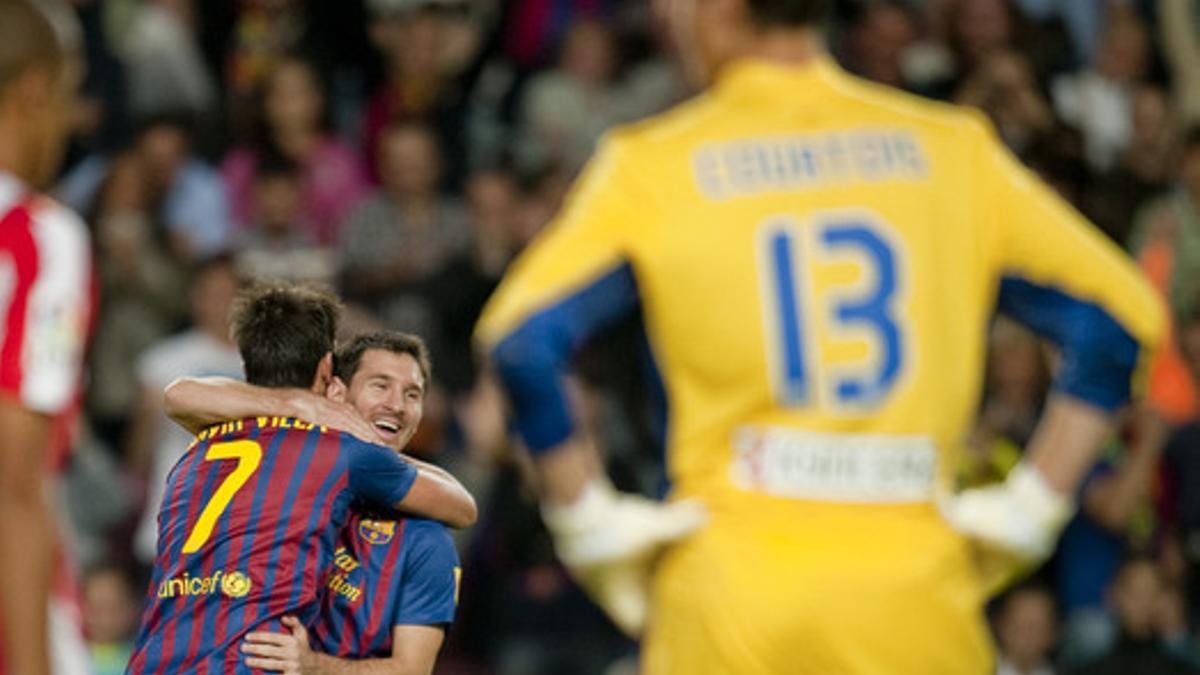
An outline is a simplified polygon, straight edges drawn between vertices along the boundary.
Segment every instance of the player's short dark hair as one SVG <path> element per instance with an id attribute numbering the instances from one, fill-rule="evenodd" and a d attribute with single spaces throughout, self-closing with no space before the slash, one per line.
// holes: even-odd
<path id="1" fill-rule="evenodd" d="M 44 0 L 0 0 L 0 90 L 7 88 L 17 77 L 32 67 L 43 67 L 59 73 L 67 60 L 68 50 L 77 49 L 78 36 L 69 33 L 77 28 L 70 23 L 73 19 L 57 1 Z"/>
<path id="2" fill-rule="evenodd" d="M 829 8 L 829 0 L 746 0 L 752 18 L 757 25 L 764 27 L 797 27 L 818 25 L 824 18 Z"/>
<path id="3" fill-rule="evenodd" d="M 418 335 L 396 331 L 377 331 L 354 337 L 336 351 L 334 362 L 334 374 L 348 384 L 358 370 L 363 354 L 369 349 L 379 349 L 398 354 L 408 354 L 416 360 L 421 370 L 427 389 L 431 374 L 431 361 L 428 348 L 423 340 Z"/>
<path id="4" fill-rule="evenodd" d="M 282 282 L 260 282 L 241 292 L 236 299 L 232 312 L 232 334 L 242 358 L 247 382 L 266 387 L 292 387 L 307 388 L 311 385 L 320 360 L 335 348 L 335 337 L 340 311 L 340 303 L 330 292 L 314 286 L 289 284 Z"/>

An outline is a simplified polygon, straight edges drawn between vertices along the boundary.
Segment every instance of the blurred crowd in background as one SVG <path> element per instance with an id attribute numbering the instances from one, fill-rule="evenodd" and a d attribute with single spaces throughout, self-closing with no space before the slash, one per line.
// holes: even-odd
<path id="1" fill-rule="evenodd" d="M 458 539 L 465 570 L 459 613 L 437 673 L 539 675 L 633 672 L 637 651 L 590 605 L 556 562 L 532 498 L 529 466 L 507 437 L 502 399 L 472 358 L 470 335 L 476 316 L 511 259 L 548 221 L 599 137 L 610 127 L 656 113 L 690 95 L 649 0 L 73 0 L 86 31 L 89 66 L 71 149 L 55 194 L 85 216 L 96 242 L 102 304 L 90 357 L 84 431 L 72 457 L 64 459 L 66 502 L 84 575 L 84 606 L 97 674 L 121 672 L 138 619 L 162 481 L 191 439 L 162 416 L 161 389 L 178 375 L 241 375 L 225 317 L 237 288 L 255 277 L 329 283 L 348 302 L 345 335 L 381 326 L 423 335 L 434 355 L 434 382 L 412 453 L 448 467 L 476 494 L 482 518 Z M 1010 149 L 1137 259 L 1170 304 L 1174 342 L 1150 367 L 1150 404 L 1132 411 L 1080 494 L 1081 507 L 1052 561 L 992 606 L 1003 673 L 1068 673 L 1089 662 L 1089 672 L 1172 673 L 1161 656 L 1170 653 L 1200 667 L 1200 402 L 1200 4 L 1190 0 L 839 0 L 829 23 L 829 45 L 843 67 L 882 84 L 982 109 Z M 663 486 L 660 441 L 639 361 L 643 337 L 635 321 L 583 354 L 577 415 L 592 432 L 619 487 L 654 494 Z M 963 483 L 995 481 L 1016 463 L 1038 417 L 1055 365 L 1054 351 L 1014 323 L 995 322 L 978 426 L 966 443 Z"/>

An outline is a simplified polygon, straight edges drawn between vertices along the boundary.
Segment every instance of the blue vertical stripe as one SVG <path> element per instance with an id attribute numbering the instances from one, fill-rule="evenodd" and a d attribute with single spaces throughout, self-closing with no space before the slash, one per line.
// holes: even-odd
<path id="1" fill-rule="evenodd" d="M 789 232 L 781 230 L 771 236 L 771 248 L 777 304 L 779 327 L 781 332 L 784 375 L 782 396 L 788 404 L 801 405 L 809 401 L 803 352 L 803 341 L 796 276 L 794 270 L 794 254 L 792 250 L 792 238 Z"/>

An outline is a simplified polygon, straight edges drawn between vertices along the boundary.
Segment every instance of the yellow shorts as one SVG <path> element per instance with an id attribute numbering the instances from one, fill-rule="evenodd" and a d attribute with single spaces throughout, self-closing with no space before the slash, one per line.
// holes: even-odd
<path id="1" fill-rule="evenodd" d="M 656 572 L 652 615 L 643 653 L 643 672 L 650 675 L 984 675 L 994 668 L 993 651 L 982 613 L 985 594 L 970 545 L 948 527 L 931 506 L 861 506 L 778 500 L 752 496 L 738 499 L 736 506 L 710 505 L 712 519 L 705 530 L 666 553 Z"/>

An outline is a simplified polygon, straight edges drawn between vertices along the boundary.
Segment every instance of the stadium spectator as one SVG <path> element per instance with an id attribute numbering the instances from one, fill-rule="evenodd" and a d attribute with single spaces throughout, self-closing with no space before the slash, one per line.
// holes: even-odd
<path id="1" fill-rule="evenodd" d="M 1044 23 L 1061 20 L 1066 30 L 1066 36 L 1070 38 L 1068 46 L 1074 54 L 1076 61 L 1075 65 L 1090 63 L 1094 58 L 1104 27 L 1106 7 L 1113 2 L 1078 2 L 1074 0 L 1016 0 L 1018 6 L 1029 19 Z M 1064 45 L 1058 44 L 1057 48 L 1062 49 Z"/>
<path id="2" fill-rule="evenodd" d="M 1114 441 L 1089 472 L 1080 491 L 1080 509 L 1064 531 L 1054 563 L 1055 580 L 1064 617 L 1061 658 L 1064 665 L 1073 666 L 1090 661 L 1110 648 L 1118 637 L 1118 626 L 1104 594 L 1117 576 L 1121 562 L 1132 551 L 1141 550 L 1148 546 L 1153 512 L 1150 494 L 1166 438 L 1166 428 L 1152 411 L 1145 409 L 1128 421 L 1125 431 L 1131 439 L 1125 444 Z"/>
<path id="3" fill-rule="evenodd" d="M 1053 595 L 1045 588 L 1034 586 L 1022 586 L 1009 591 L 1000 602 L 995 621 L 999 655 L 996 675 L 1054 675 L 1051 657 L 1058 630 Z"/>
<path id="4" fill-rule="evenodd" d="M 972 436 L 972 445 L 985 449 L 986 465 L 1003 476 L 1019 458 L 1020 450 L 1029 440 L 1043 406 L 1050 382 L 1051 372 L 1043 347 L 1035 335 L 1012 320 L 1001 317 L 994 322 L 989 337 L 989 347 L 984 396 L 977 424 Z M 986 476 L 989 471 L 980 466 Z"/>
<path id="5" fill-rule="evenodd" d="M 915 56 L 913 88 L 923 94 L 936 98 L 949 99 L 958 88 L 963 80 L 991 54 L 1016 46 L 1016 39 L 1022 34 L 1023 18 L 1018 8 L 1008 0 L 945 0 L 928 4 L 927 15 L 930 31 L 934 39 L 921 44 Z"/>
<path id="6" fill-rule="evenodd" d="M 1175 185 L 1171 191 L 1145 204 L 1137 213 L 1128 246 L 1151 280 L 1167 300 L 1173 325 L 1177 326 L 1194 315 L 1200 296 L 1196 291 L 1200 276 L 1200 127 L 1191 127 L 1181 139 Z M 1154 358 L 1151 368 L 1150 398 L 1167 419 L 1178 424 L 1191 420 L 1197 412 L 1196 388 L 1193 376 L 1179 354 L 1174 332 L 1168 332 L 1168 343 Z"/>
<path id="7" fill-rule="evenodd" d="M 531 493 L 532 468 L 516 454 L 516 448 L 506 444 L 494 458 L 498 463 L 481 512 L 487 514 L 478 527 L 465 563 L 461 628 L 472 652 L 489 664 L 495 675 L 604 675 L 617 660 L 631 652 L 631 646 L 586 598 L 555 558 L 552 544 L 540 520 Z"/>
<path id="8" fill-rule="evenodd" d="M 114 451 L 122 446 L 137 390 L 133 366 L 142 351 L 175 329 L 187 309 L 182 304 L 186 282 L 185 270 L 169 251 L 163 229 L 157 225 L 150 197 L 151 182 L 145 165 L 136 154 L 125 154 L 108 163 L 109 171 L 99 188 L 89 220 L 95 229 L 100 291 L 103 298 L 90 357 L 92 372 L 87 394 L 88 410 L 97 435 Z"/>
<path id="9" fill-rule="evenodd" d="M 1040 91 L 1027 58 L 1014 50 L 1004 49 L 985 56 L 982 61 L 965 79 L 955 96 L 957 103 L 976 107 L 988 114 L 1006 145 L 1018 156 L 1026 155 L 1031 147 L 1051 131 L 1055 123 L 1052 109 Z"/>
<path id="10" fill-rule="evenodd" d="M 122 675 L 125 671 L 133 646 L 140 610 L 139 599 L 132 576 L 128 570 L 114 563 L 102 563 L 89 570 L 83 579 L 83 613 L 92 670 L 92 675 Z"/>
<path id="11" fill-rule="evenodd" d="M 310 28 L 306 2 L 302 0 L 233 0 L 226 6 L 231 15 L 222 44 L 221 64 L 224 70 L 222 78 L 228 103 L 230 128 L 238 135 L 248 133 L 254 125 L 256 99 L 266 83 L 289 58 L 304 47 Z"/>
<path id="12" fill-rule="evenodd" d="M 1121 567 L 1108 591 L 1118 625 L 1118 636 L 1114 645 L 1103 656 L 1069 672 L 1081 675 L 1129 675 L 1134 673 L 1160 675 L 1189 675 L 1200 671 L 1170 652 L 1155 627 L 1156 606 L 1163 591 L 1163 583 L 1160 570 L 1151 558 L 1135 557 L 1126 561 Z"/>
<path id="13" fill-rule="evenodd" d="M 1176 186 L 1171 192 L 1147 204 L 1138 214 L 1130 242 L 1130 249 L 1136 253 L 1156 244 L 1163 244 L 1175 254 L 1171 266 L 1172 274 L 1168 282 L 1168 298 L 1173 317 L 1177 320 L 1190 314 L 1200 299 L 1194 291 L 1196 281 L 1200 278 L 1200 126 L 1188 130 L 1181 144 Z"/>
<path id="14" fill-rule="evenodd" d="M 516 0 L 508 4 L 503 44 L 505 53 L 521 70 L 530 71 L 544 67 L 554 58 L 554 50 L 560 45 L 573 25 L 582 20 L 603 18 L 612 14 L 619 0 Z"/>
<path id="15" fill-rule="evenodd" d="M 1179 134 L 1165 90 L 1153 85 L 1142 85 L 1137 88 L 1133 96 L 1131 140 L 1116 166 L 1093 177 L 1081 197 L 1081 207 L 1117 244 L 1124 244 L 1129 240 L 1138 210 L 1148 201 L 1170 187 L 1169 181 Z"/>
<path id="16" fill-rule="evenodd" d="M 1200 607 L 1200 416 L 1194 415 L 1172 431 L 1163 453 L 1163 483 L 1162 512 L 1168 537 L 1181 554 L 1184 562 L 1183 580 L 1189 614 L 1188 621 L 1195 621 Z M 1200 312 L 1194 311 L 1179 324 L 1178 341 L 1184 364 L 1193 377 L 1200 376 Z"/>
<path id="17" fill-rule="evenodd" d="M 253 220 L 254 190 L 257 167 L 264 157 L 273 154 L 281 155 L 296 163 L 302 170 L 302 193 L 301 226 L 318 244 L 327 245 L 337 240 L 339 224 L 366 192 L 367 182 L 361 157 L 331 132 L 325 91 L 313 65 L 297 57 L 290 57 L 280 62 L 262 82 L 256 113 L 257 118 L 251 144 L 238 146 L 227 155 L 221 169 L 231 200 L 233 217 L 240 228 L 250 227 Z"/>
<path id="18" fill-rule="evenodd" d="M 846 42 L 845 62 L 848 69 L 865 78 L 898 88 L 908 88 L 909 84 L 904 69 L 906 52 L 918 40 L 918 29 L 909 8 L 901 2 L 893 0 L 867 4 L 861 10 L 861 14 L 849 29 Z"/>
<path id="19" fill-rule="evenodd" d="M 520 194 L 514 176 L 502 170 L 476 172 L 468 181 L 466 193 L 468 216 L 471 232 L 469 247 L 457 253 L 435 277 L 429 286 L 432 303 L 437 313 L 437 348 L 442 351 L 434 355 L 439 365 L 439 379 L 452 395 L 460 394 L 471 388 L 475 382 L 476 370 L 472 354 L 471 337 L 475 321 L 517 249 L 516 235 L 520 205 Z"/>
<path id="20" fill-rule="evenodd" d="M 1055 79 L 1052 88 L 1052 98 L 1057 113 L 1063 121 L 1080 129 L 1085 137 L 1085 155 L 1092 170 L 1104 171 L 1113 167 L 1132 140 L 1133 98 L 1136 87 L 1145 77 L 1149 62 L 1146 28 L 1132 8 L 1113 3 L 1110 8 L 1105 31 L 1095 59 L 1087 70 Z"/>
<path id="21" fill-rule="evenodd" d="M 616 85 L 618 63 L 612 30 L 608 25 L 597 20 L 582 20 L 571 27 L 566 35 L 556 68 L 537 74 L 527 85 L 521 106 L 521 128 L 515 148 L 517 160 L 526 171 L 558 166 L 572 173 L 578 170 L 590 155 L 597 141 L 606 130 L 627 118 L 620 89 Z"/>
<path id="22" fill-rule="evenodd" d="M 196 154 L 193 147 L 191 123 L 185 118 L 170 113 L 145 119 L 141 123 L 131 151 L 141 166 L 141 184 L 148 214 L 163 223 L 172 253 L 181 260 L 199 259 L 219 252 L 229 245 L 231 233 L 228 198 L 219 177 L 211 166 Z M 85 213 L 97 209 L 96 199 L 104 180 L 113 171 L 112 158 L 97 154 L 84 159 L 60 183 L 58 193 L 67 204 Z"/>
<path id="23" fill-rule="evenodd" d="M 194 0 L 146 0 L 134 10 L 130 25 L 118 44 L 129 80 L 131 114 L 142 117 L 160 113 L 186 111 L 199 118 L 206 118 L 216 110 L 218 94 L 214 80 L 203 59 L 195 26 L 199 18 Z"/>
<path id="24" fill-rule="evenodd" d="M 402 119 L 423 119 L 434 128 L 446 162 L 444 179 L 451 185 L 461 185 L 466 157 L 464 119 L 467 101 L 464 95 L 468 73 L 480 50 L 482 38 L 479 27 L 469 12 L 470 4 L 462 0 L 373 0 L 368 4 L 373 13 L 369 27 L 372 42 L 383 59 L 384 79 L 364 108 L 363 127 L 367 165 L 373 179 L 379 181 L 379 149 L 381 137 L 392 122 Z"/>
<path id="25" fill-rule="evenodd" d="M 1200 644 L 1190 628 L 1187 607 L 1186 595 L 1178 584 L 1165 582 L 1155 607 L 1154 618 L 1155 630 L 1162 640 L 1166 648 L 1171 654 L 1195 667 L 1200 668 Z"/>
<path id="26" fill-rule="evenodd" d="M 1200 123 L 1200 83 L 1194 75 L 1200 68 L 1200 20 L 1196 16 L 1194 4 L 1188 0 L 1157 0 L 1158 27 L 1163 56 L 1170 70 L 1176 111 L 1187 124 Z"/>
<path id="27" fill-rule="evenodd" d="M 300 228 L 301 190 L 299 167 L 285 157 L 263 158 L 256 173 L 255 190 L 254 225 L 241 233 L 235 248 L 237 265 L 241 275 L 249 279 L 280 279 L 297 282 L 333 283 L 335 273 L 334 253 L 331 247 L 318 246 L 310 235 Z"/>
<path id="28" fill-rule="evenodd" d="M 392 124 L 381 139 L 380 170 L 382 185 L 352 213 L 342 228 L 339 249 L 342 285 L 347 297 L 373 308 L 389 328 L 431 337 L 436 324 L 427 293 L 427 284 L 456 255 L 466 250 L 470 242 L 470 230 L 464 209 L 457 200 L 441 195 L 438 190 L 442 160 L 436 137 L 430 127 L 422 123 L 401 122 Z"/>

